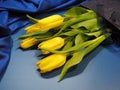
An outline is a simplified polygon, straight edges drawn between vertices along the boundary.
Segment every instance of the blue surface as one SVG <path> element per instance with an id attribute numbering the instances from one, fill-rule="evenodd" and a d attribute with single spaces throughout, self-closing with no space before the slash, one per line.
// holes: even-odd
<path id="1" fill-rule="evenodd" d="M 37 71 L 36 62 L 42 57 L 37 57 L 40 55 L 40 51 L 38 50 L 28 50 L 22 51 L 24 50 L 19 49 L 19 42 L 21 41 L 14 41 L 11 55 L 11 59 L 5 73 L 0 81 L 0 90 L 120 90 L 120 58 L 119 60 L 120 54 L 120 47 L 114 46 L 116 45 L 106 46 L 101 46 L 99 47 L 87 56 L 84 59 L 80 64 L 73 68 L 72 69 L 72 70 L 68 72 L 64 79 L 60 82 L 58 83 L 59 76 L 61 69 L 61 68 L 52 72 L 48 74 L 42 75 Z M 24 30 L 22 28 L 20 31 L 15 34 L 14 34 L 12 38 L 14 39 L 23 34 L 24 34 Z"/>

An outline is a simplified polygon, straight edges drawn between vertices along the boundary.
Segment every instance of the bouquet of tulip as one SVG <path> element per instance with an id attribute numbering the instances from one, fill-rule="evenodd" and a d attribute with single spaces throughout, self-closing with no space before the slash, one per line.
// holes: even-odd
<path id="1" fill-rule="evenodd" d="M 70 68 L 78 64 L 82 61 L 84 57 L 98 46 L 106 39 L 111 35 L 110 32 L 111 31 L 107 28 L 101 28 L 102 26 L 99 22 L 98 17 L 94 11 L 81 7 L 74 7 L 66 11 L 66 12 L 63 16 L 58 14 L 49 16 L 45 18 L 39 20 L 27 15 L 28 18 L 34 22 L 36 23 L 32 25 L 25 28 L 26 34 L 21 36 L 18 38 L 16 39 L 21 39 L 20 46 L 21 48 L 26 49 L 31 47 L 35 45 L 39 47 L 35 48 L 41 50 L 42 54 L 45 55 L 47 54 L 48 56 L 40 60 L 36 63 L 36 66 L 40 69 L 40 73 L 44 73 L 49 72 L 62 66 L 63 66 L 63 68 L 60 74 L 59 82 L 60 81 L 62 80 L 64 76 Z"/>

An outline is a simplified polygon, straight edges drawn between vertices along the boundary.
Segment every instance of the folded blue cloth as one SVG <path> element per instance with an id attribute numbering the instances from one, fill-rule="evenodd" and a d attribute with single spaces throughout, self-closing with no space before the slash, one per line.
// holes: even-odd
<path id="1" fill-rule="evenodd" d="M 14 33 L 16 29 L 20 28 L 21 27 L 22 27 L 28 23 L 28 21 L 26 17 L 25 16 L 26 12 L 28 14 L 35 14 L 39 12 L 40 13 L 48 12 L 49 11 L 53 11 L 66 8 L 72 6 L 77 5 L 86 0 L 54 0 L 56 1 L 52 0 L 0 0 L 0 76 L 6 68 L 9 62 L 10 58 L 11 49 L 12 45 L 12 41 L 11 37 L 12 33 Z"/>

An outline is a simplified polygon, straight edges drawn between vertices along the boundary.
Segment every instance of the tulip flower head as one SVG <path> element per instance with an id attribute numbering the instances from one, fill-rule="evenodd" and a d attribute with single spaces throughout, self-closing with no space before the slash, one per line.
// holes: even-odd
<path id="1" fill-rule="evenodd" d="M 40 69 L 40 73 L 45 73 L 53 70 L 60 67 L 65 64 L 66 60 L 66 55 L 62 54 L 53 54 L 49 56 L 42 59 L 43 60 L 38 61 L 36 65 L 38 65 L 36 66 Z"/>

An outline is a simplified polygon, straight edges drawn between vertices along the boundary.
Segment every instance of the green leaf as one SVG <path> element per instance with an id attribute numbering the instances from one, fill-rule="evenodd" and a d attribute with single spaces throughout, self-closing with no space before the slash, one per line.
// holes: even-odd
<path id="1" fill-rule="evenodd" d="M 58 35 L 64 30 L 68 27 L 69 27 L 74 24 L 82 21 L 92 19 L 96 17 L 96 13 L 93 11 L 92 11 L 79 15 L 78 16 L 78 17 L 70 19 L 71 20 L 66 21 L 62 27 L 54 36 L 57 36 Z"/>
<path id="2" fill-rule="evenodd" d="M 101 35 L 102 34 L 102 30 L 99 30 L 99 31 L 88 33 L 83 33 L 88 36 L 93 36 L 97 37 Z"/>
<path id="3" fill-rule="evenodd" d="M 76 35 L 75 40 L 75 45 L 79 45 L 85 41 L 87 41 L 85 40 L 89 38 L 82 33 L 80 33 Z"/>
<path id="4" fill-rule="evenodd" d="M 96 14 L 93 12 L 89 12 L 82 14 L 75 18 L 73 18 L 67 21 L 66 22 L 62 28 L 60 29 L 65 29 L 67 27 L 79 22 L 86 20 L 92 19 L 96 17 Z"/>
<path id="5" fill-rule="evenodd" d="M 94 19 L 91 19 L 83 21 L 71 26 L 73 28 L 78 28 L 83 27 L 89 30 L 92 29 L 98 30 L 99 28 L 97 18 L 92 18 Z"/>
<path id="6" fill-rule="evenodd" d="M 23 39 L 30 37 L 39 36 L 44 34 L 45 36 L 47 34 L 48 30 L 43 31 L 35 32 L 23 35 L 17 38 L 16 40 Z M 49 32 L 49 34 L 50 34 L 50 33 Z"/>
<path id="7" fill-rule="evenodd" d="M 100 38 L 95 42 L 91 45 L 90 44 L 87 48 L 80 52 L 77 52 L 73 54 L 72 58 L 69 59 L 64 66 L 60 75 L 59 81 L 61 81 L 69 69 L 74 66 L 80 63 L 87 54 L 89 53 L 102 43 L 109 35 L 108 33 L 108 35 L 104 35 L 100 36 Z"/>
<path id="8" fill-rule="evenodd" d="M 86 9 L 82 7 L 76 7 L 78 6 L 74 7 L 66 11 L 67 12 L 63 15 L 66 17 L 77 17 L 77 16 L 82 14 L 88 12 L 88 9 Z"/>
<path id="9" fill-rule="evenodd" d="M 73 36 L 81 32 L 79 31 L 81 30 L 73 29 L 70 31 L 61 33 L 60 35 L 71 36 Z"/>
<path id="10" fill-rule="evenodd" d="M 44 39 L 49 38 L 49 39 L 54 35 L 52 33 L 48 32 L 45 34 L 40 34 L 42 35 L 33 36 L 37 39 Z"/>
<path id="11" fill-rule="evenodd" d="M 81 62 L 84 56 L 84 53 L 78 52 L 77 52 L 73 54 L 72 58 L 69 59 L 64 66 L 61 73 L 60 74 L 59 81 L 61 81 L 69 69 L 70 68 L 75 65 Z"/>
<path id="12" fill-rule="evenodd" d="M 68 49 L 72 47 L 73 43 L 73 41 L 71 40 L 69 41 L 65 44 L 65 45 L 62 50 L 63 50 L 63 51 Z"/>

